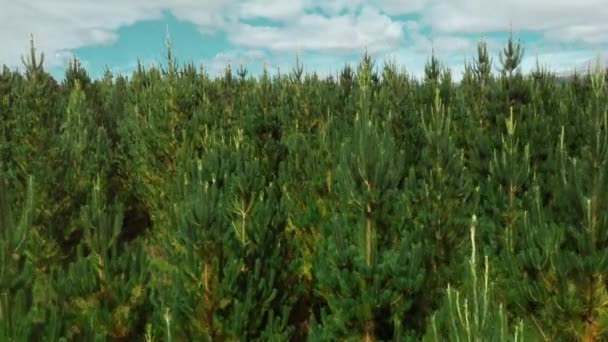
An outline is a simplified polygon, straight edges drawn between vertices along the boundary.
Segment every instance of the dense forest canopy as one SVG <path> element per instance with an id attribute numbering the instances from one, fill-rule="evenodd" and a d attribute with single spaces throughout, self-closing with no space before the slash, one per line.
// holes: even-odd
<path id="1" fill-rule="evenodd" d="M 425 68 L 425 79 L 419 82 L 394 62 L 379 65 L 366 53 L 356 68 L 345 66 L 337 75 L 324 78 L 305 72 L 299 62 L 287 74 L 252 76 L 242 66 L 215 79 L 193 64 L 177 65 L 169 49 L 165 67 L 144 68 L 141 64 L 129 77 L 108 73 L 94 81 L 76 59 L 69 66 L 61 83 L 45 72 L 43 56 L 34 49 L 23 59 L 25 71 L 21 73 L 3 67 L 0 77 L 0 339 L 4 341 L 409 341 L 599 341 L 608 339 L 608 85 L 608 72 L 600 70 L 559 83 L 557 76 L 540 67 L 525 77 L 519 70 L 524 48 L 510 38 L 496 63 L 490 58 L 485 42 L 479 42 L 477 58 L 467 62 L 462 82 L 452 83 L 452 73 L 432 54 Z"/>

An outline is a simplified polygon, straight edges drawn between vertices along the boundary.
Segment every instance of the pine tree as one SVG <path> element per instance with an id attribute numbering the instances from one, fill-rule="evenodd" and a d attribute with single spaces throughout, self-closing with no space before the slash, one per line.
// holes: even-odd
<path id="1" fill-rule="evenodd" d="M 92 182 L 92 190 L 86 203 L 80 211 L 79 226 L 84 232 L 77 249 L 77 256 L 66 265 L 51 268 L 52 281 L 47 284 L 44 304 L 50 307 L 57 306 L 64 315 L 61 327 L 61 335 L 67 339 L 78 339 L 95 340 L 111 338 L 116 339 L 135 339 L 143 335 L 143 327 L 141 323 L 145 318 L 145 310 L 148 305 L 147 286 L 150 275 L 150 268 L 141 241 L 124 246 L 120 240 L 124 210 L 121 202 L 108 202 L 106 185 L 100 176 Z"/>
<path id="2" fill-rule="evenodd" d="M 86 92 L 88 96 L 91 96 L 90 89 L 92 81 L 87 71 L 84 67 L 79 60 L 74 58 L 70 60 L 65 72 L 65 76 L 64 81 L 62 87 L 65 91 L 70 92 L 74 87 L 76 83 Z"/>
<path id="3" fill-rule="evenodd" d="M 384 66 L 382 72 L 383 85 L 380 90 L 378 96 L 378 111 L 385 117 L 381 120 L 386 120 L 390 127 L 396 143 L 401 147 L 405 148 L 420 145 L 421 134 L 416 116 L 410 114 L 416 111 L 416 107 L 414 95 L 414 88 L 404 68 L 399 68 L 395 62 L 387 62 Z M 405 163 L 409 165 L 416 163 L 420 154 L 418 149 L 407 154 Z"/>
<path id="4" fill-rule="evenodd" d="M 522 137 L 526 137 L 530 147 L 530 165 L 536 175 L 550 175 L 557 169 L 557 155 L 552 147 L 556 137 L 560 136 L 560 126 L 563 122 L 563 105 L 567 103 L 567 93 L 559 86 L 556 76 L 549 71 L 547 67 L 542 67 L 537 61 L 535 69 L 532 73 L 531 96 L 531 102 L 527 109 L 527 114 L 520 124 L 520 133 Z M 552 205 L 555 201 L 553 187 L 558 186 L 553 177 L 536 177 L 542 192 L 543 205 Z"/>
<path id="5" fill-rule="evenodd" d="M 25 77 L 14 105 L 15 131 L 12 138 L 15 148 L 13 155 L 13 161 L 18 175 L 33 175 L 41 181 L 46 177 L 42 174 L 38 177 L 37 172 L 45 169 L 44 163 L 38 156 L 45 155 L 52 144 L 53 134 L 58 127 L 59 121 L 56 115 L 56 107 L 58 103 L 58 85 L 51 75 L 46 72 L 43 65 L 44 59 L 44 52 L 38 59 L 32 36 L 31 38 L 29 58 L 21 57 L 25 68 Z M 22 184 L 26 184 L 26 178 L 18 179 Z"/>
<path id="6" fill-rule="evenodd" d="M 601 75 L 592 75 L 592 95 L 580 113 L 584 116 L 583 123 L 586 134 L 579 153 L 568 152 L 566 145 L 567 138 L 564 127 L 556 151 L 559 157 L 561 186 L 556 188 L 556 197 L 563 202 L 562 213 L 553 216 L 542 205 L 540 191 L 536 186 L 533 207 L 525 214 L 516 243 L 515 252 L 510 259 L 510 273 L 513 278 L 509 285 L 513 292 L 514 302 L 521 311 L 526 312 L 540 335 L 547 339 L 575 339 L 583 341 L 598 341 L 606 338 L 608 315 L 608 293 L 604 276 L 608 270 L 605 253 L 608 241 L 608 219 L 605 194 L 608 184 L 606 174 L 606 163 L 608 156 L 608 106 L 606 102 L 606 92 Z"/>
<path id="7" fill-rule="evenodd" d="M 530 88 L 526 85 L 521 72 L 520 67 L 524 54 L 524 49 L 520 42 L 514 42 L 513 36 L 511 30 L 507 44 L 501 52 L 499 56 L 501 65 L 500 71 L 502 88 L 499 97 L 505 100 L 506 107 L 501 107 L 497 108 L 499 113 L 505 113 L 508 108 L 512 106 L 519 112 L 521 106 L 528 104 L 530 101 Z"/>
<path id="8" fill-rule="evenodd" d="M 356 105 L 353 92 L 354 93 L 356 89 L 357 76 L 355 72 L 351 66 L 346 63 L 341 70 L 338 77 L 339 93 L 339 100 L 338 111 L 336 114 L 344 120 L 350 122 L 353 120 L 350 116 L 353 111 Z"/>
<path id="9" fill-rule="evenodd" d="M 52 166 L 52 170 L 47 171 L 45 179 L 46 194 L 40 196 L 49 202 L 43 217 L 47 235 L 59 244 L 66 255 L 72 255 L 82 233 L 75 223 L 79 209 L 85 202 L 94 180 L 99 174 L 104 180 L 109 169 L 108 161 L 111 157 L 110 145 L 104 129 L 97 126 L 88 100 L 79 82 L 77 80 L 72 88 L 59 133 L 54 142 L 48 161 Z M 61 183 L 61 187 L 56 186 Z"/>
<path id="10" fill-rule="evenodd" d="M 287 256 L 293 237 L 286 232 L 281 200 L 277 195 L 276 186 L 259 175 L 269 174 L 263 161 L 252 154 L 255 148 L 250 141 L 245 142 L 243 136 L 235 136 L 230 143 L 211 135 L 205 136 L 207 150 L 203 158 L 192 160 L 187 153 L 180 163 L 181 175 L 172 190 L 173 211 L 171 221 L 178 230 L 176 237 L 168 235 L 162 245 L 171 263 L 180 267 L 170 267 L 166 272 L 170 280 L 162 281 L 162 288 L 175 290 L 160 292 L 156 300 L 159 310 L 155 319 L 160 335 L 173 336 L 177 339 L 214 340 L 238 339 L 255 340 L 286 340 L 292 332 L 287 326 L 291 300 L 292 259 Z M 161 324 L 169 316 L 171 324 Z"/>
<path id="11" fill-rule="evenodd" d="M 502 134 L 502 142 L 500 151 L 494 150 L 493 158 L 490 163 L 490 172 L 491 178 L 489 183 L 498 188 L 494 189 L 487 189 L 488 193 L 497 193 L 493 199 L 496 204 L 495 212 L 491 214 L 500 227 L 504 227 L 504 232 L 498 232 L 496 237 L 502 237 L 504 242 L 496 247 L 512 252 L 514 247 L 514 231 L 518 225 L 517 223 L 520 218 L 522 211 L 522 201 L 529 187 L 531 178 L 529 144 L 525 144 L 522 150 L 519 140 L 516 135 L 517 122 L 511 107 L 510 117 L 505 121 L 506 135 Z"/>
<path id="12" fill-rule="evenodd" d="M 359 82 L 359 105 L 352 138 L 343 142 L 339 152 L 339 160 L 335 176 L 335 192 L 338 197 L 333 217 L 323 226 L 317 261 L 314 266 L 317 293 L 327 304 L 320 321 L 313 325 L 310 337 L 314 339 L 331 340 L 349 340 L 362 339 L 366 341 L 393 339 L 398 339 L 410 332 L 407 324 L 413 324 L 414 318 L 409 317 L 413 299 L 421 287 L 424 273 L 420 263 L 420 248 L 414 234 L 407 229 L 408 223 L 399 221 L 397 211 L 403 202 L 396 189 L 404 176 L 402 154 L 374 118 L 371 100 L 371 66 L 366 59 L 362 59 L 357 77 Z"/>
<path id="13" fill-rule="evenodd" d="M 466 276 L 461 289 L 457 289 L 448 284 L 444 301 L 440 309 L 432 315 L 424 337 L 424 341 L 438 341 L 442 340 L 455 341 L 524 341 L 523 321 L 512 327 L 509 321 L 508 313 L 502 304 L 497 303 L 497 298 L 495 288 L 495 282 L 491 280 L 489 258 L 485 255 L 483 267 L 483 272 L 480 278 L 478 272 L 481 268 L 478 264 L 476 233 L 477 218 L 474 214 L 470 228 L 471 250 Z"/>
<path id="14" fill-rule="evenodd" d="M 524 50 L 520 42 L 514 42 L 513 37 L 512 31 L 510 31 L 509 39 L 508 40 L 507 45 L 501 52 L 499 56 L 500 60 L 501 66 L 500 72 L 504 75 L 508 76 L 509 79 L 513 77 L 513 72 L 518 69 L 523 58 L 524 54 Z M 488 59 L 485 57 L 484 62 Z M 480 50 L 480 52 L 480 58 L 482 55 Z"/>
<path id="15" fill-rule="evenodd" d="M 442 102 L 446 104 L 448 108 L 451 104 L 453 93 L 453 86 L 452 75 L 451 71 L 448 67 L 444 67 L 441 73 L 440 80 L 440 91 Z"/>
<path id="16" fill-rule="evenodd" d="M 487 44 L 484 40 L 478 42 L 477 49 L 477 57 L 472 68 L 476 79 L 482 91 L 490 80 L 491 76 L 492 60 L 488 55 Z"/>
<path id="17" fill-rule="evenodd" d="M 292 134 L 285 139 L 290 152 L 288 158 L 283 166 L 280 181 L 282 185 L 288 219 L 286 230 L 293 231 L 295 248 L 292 253 L 301 259 L 297 276 L 302 285 L 301 290 L 297 293 L 298 299 L 290 315 L 290 320 L 297 330 L 294 339 L 298 341 L 304 340 L 308 335 L 309 327 L 313 319 L 318 319 L 318 308 L 324 304 L 313 292 L 314 258 L 318 251 L 321 226 L 331 217 L 333 204 L 332 172 L 335 167 L 335 159 L 333 155 L 335 139 L 335 132 L 333 122 L 329 117 L 326 122 L 321 122 L 314 132 L 306 131 Z"/>
<path id="18" fill-rule="evenodd" d="M 8 67 L 4 66 L 0 75 L 0 120 L 2 124 L 0 127 L 0 176 L 9 176 L 9 171 L 14 170 L 16 166 L 15 163 L 17 160 L 15 154 L 18 149 L 17 143 L 15 137 L 18 135 L 17 126 L 19 119 L 15 112 L 15 103 L 22 88 L 23 78 L 19 73 L 11 71 Z M 14 173 L 10 177 L 15 178 L 18 176 Z"/>
<path id="19" fill-rule="evenodd" d="M 31 308 L 31 295 L 34 270 L 27 257 L 29 251 L 27 247 L 28 236 L 32 228 L 33 214 L 35 207 L 34 201 L 35 197 L 33 177 L 29 177 L 27 195 L 25 199 L 21 213 L 14 213 L 13 200 L 6 180 L 3 176 L 0 180 L 0 227 L 2 235 L 0 243 L 0 337 L 4 340 L 28 340 L 33 332 L 33 314 Z"/>
<path id="20" fill-rule="evenodd" d="M 441 74 L 441 66 L 439 61 L 435 55 L 434 49 L 433 49 L 431 57 L 425 65 L 425 83 L 435 83 L 439 82 L 439 78 Z"/>
<path id="21" fill-rule="evenodd" d="M 492 61 L 488 54 L 487 43 L 482 40 L 477 44 L 477 55 L 472 66 L 468 66 L 471 74 L 471 79 L 468 83 L 469 91 L 467 95 L 470 96 L 470 104 L 476 122 L 479 122 L 482 130 L 485 130 L 488 126 L 492 127 L 496 123 L 493 117 L 487 111 L 487 107 L 489 92 L 491 85 L 492 77 L 491 73 Z"/>
<path id="22" fill-rule="evenodd" d="M 414 194 L 408 201 L 408 214 L 424 236 L 424 245 L 428 247 L 425 252 L 425 268 L 429 272 L 425 294 L 420 298 L 421 306 L 429 311 L 435 303 L 438 291 L 443 289 L 447 283 L 458 283 L 460 272 L 459 261 L 464 258 L 462 246 L 465 242 L 466 234 L 463 230 L 466 225 L 467 217 L 476 210 L 479 195 L 464 164 L 464 152 L 455 145 L 453 137 L 455 133 L 451 113 L 443 104 L 439 95 L 439 88 L 435 87 L 435 100 L 429 112 L 421 110 L 419 118 L 424 140 L 421 159 L 416 168 L 415 174 L 410 174 L 406 187 Z"/>

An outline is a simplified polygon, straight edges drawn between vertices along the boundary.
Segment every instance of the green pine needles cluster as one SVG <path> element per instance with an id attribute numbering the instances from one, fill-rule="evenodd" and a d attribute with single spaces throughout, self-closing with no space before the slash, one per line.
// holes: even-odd
<path id="1" fill-rule="evenodd" d="M 78 61 L 71 62 L 60 84 L 46 72 L 33 44 L 22 74 L 4 67 L 0 76 L 0 341 L 602 341 L 608 340 L 608 74 L 600 69 L 565 82 L 540 67 L 527 77 L 518 70 L 524 49 L 510 38 L 495 67 L 484 42 L 478 44 L 478 57 L 466 64 L 462 83 L 453 83 L 451 72 L 432 54 L 421 82 L 391 61 L 379 66 L 365 53 L 356 69 L 346 66 L 336 75 L 325 78 L 304 71 L 299 61 L 292 71 L 271 76 L 266 69 L 260 77 L 251 77 L 243 66 L 214 79 L 193 64 L 178 65 L 169 47 L 165 67 L 137 68 L 129 77 L 107 73 L 93 81 Z"/>

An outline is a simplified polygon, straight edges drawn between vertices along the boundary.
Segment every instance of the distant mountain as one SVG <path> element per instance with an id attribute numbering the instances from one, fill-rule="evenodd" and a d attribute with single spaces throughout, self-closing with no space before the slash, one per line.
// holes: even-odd
<path id="1" fill-rule="evenodd" d="M 597 66 L 599 61 L 599 66 L 602 70 L 606 70 L 608 67 L 608 52 L 603 52 L 593 58 L 586 61 L 575 66 L 571 70 L 563 72 L 556 73 L 557 77 L 569 79 L 576 73 L 580 75 L 586 75 L 589 71 L 593 72 Z"/>
<path id="2" fill-rule="evenodd" d="M 593 72 L 596 68 L 599 59 L 599 66 L 601 70 L 608 70 L 608 52 L 605 52 L 595 57 L 574 66 L 569 70 L 556 72 L 549 69 L 550 73 L 556 76 L 558 83 L 565 83 L 569 82 L 573 79 L 575 74 L 582 76 L 586 75 L 590 72 Z M 531 76 L 531 73 L 529 73 L 525 76 Z"/>

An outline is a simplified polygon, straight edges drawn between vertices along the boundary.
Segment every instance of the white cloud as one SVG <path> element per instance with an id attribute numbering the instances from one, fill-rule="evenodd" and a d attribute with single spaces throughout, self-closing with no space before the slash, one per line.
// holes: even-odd
<path id="1" fill-rule="evenodd" d="M 400 15 L 412 13 L 421 11 L 427 7 L 430 1 L 426 0 L 411 0 L 407 1 L 401 0 L 379 0 L 371 2 L 384 12 L 390 15 Z"/>
<path id="2" fill-rule="evenodd" d="M 239 13 L 241 18 L 264 18 L 278 20 L 286 20 L 298 17 L 300 15 L 304 12 L 306 5 L 306 0 L 300 0 L 280 1 L 272 0 L 253 0 L 243 2 L 239 7 Z"/>
<path id="3" fill-rule="evenodd" d="M 584 24 L 593 25 L 604 25 L 608 10 L 605 0 L 536 0 L 532 1 L 526 0 L 484 1 L 480 0 L 436 0 L 423 15 L 424 22 L 430 25 L 439 32 L 460 33 L 477 33 L 491 31 L 504 31 L 509 29 L 511 22 L 515 31 L 529 30 L 533 31 L 554 29 Z"/>
<path id="4" fill-rule="evenodd" d="M 476 39 L 464 38 L 458 34 L 482 34 L 487 32 L 508 30 L 511 22 L 515 32 L 536 31 L 550 44 L 579 44 L 592 50 L 605 49 L 608 44 L 608 7 L 605 0 L 509 0 L 499 1 L 467 0 L 332 0 L 294 0 L 277 2 L 270 0 L 106 0 L 102 1 L 84 0 L 32 0 L 24 1 L 0 0 L 0 40 L 4 43 L 0 53 L 0 63 L 15 67 L 21 66 L 20 56 L 28 52 L 29 33 L 34 34 L 37 50 L 46 52 L 46 67 L 65 65 L 71 51 L 84 46 L 113 44 L 118 38 L 116 33 L 119 28 L 144 20 L 159 19 L 164 9 L 168 10 L 179 19 L 193 23 L 204 33 L 225 31 L 232 42 L 242 49 L 262 49 L 286 54 L 289 60 L 298 51 L 305 49 L 325 54 L 336 60 L 354 52 L 361 52 L 365 48 L 376 55 L 399 51 L 415 56 L 416 65 L 430 56 L 431 38 L 420 31 L 431 27 L 435 50 L 441 58 L 458 60 L 459 66 L 465 54 L 474 55 Z M 245 24 L 238 20 L 264 18 L 283 23 L 280 27 Z M 422 19 L 400 21 L 389 16 L 418 13 Z M 504 43 L 489 40 L 490 54 L 495 55 Z M 560 58 L 556 51 L 543 51 L 542 58 Z M 213 63 L 218 63 L 227 57 L 217 55 Z M 404 35 L 404 31 L 410 32 L 411 40 Z M 229 58 L 246 58 L 235 55 Z"/>
<path id="5" fill-rule="evenodd" d="M 560 42 L 581 43 L 585 43 L 589 45 L 608 44 L 608 24 L 582 24 L 580 25 L 575 25 L 549 30 L 544 35 L 548 40 Z"/>
<path id="6" fill-rule="evenodd" d="M 306 3 L 308 9 L 318 7 L 324 12 L 330 15 L 337 15 L 344 11 L 353 12 L 357 9 L 363 7 L 372 7 L 377 9 L 388 15 L 399 15 L 408 14 L 421 11 L 427 7 L 432 1 L 426 0 L 370 0 L 334 0 L 330 1 L 322 0 L 308 0 Z"/>
<path id="7" fill-rule="evenodd" d="M 51 2 L 39 0 L 17 2 L 8 0 L 0 0 L 0 39 L 4 45 L 3 51 L 0 55 L 0 62 L 13 67 L 21 66 L 20 56 L 28 52 L 30 34 L 33 34 L 37 50 L 45 52 L 47 67 L 51 67 L 62 64 L 62 59 L 55 57 L 57 53 L 78 48 L 84 46 L 109 44 L 117 40 L 116 31 L 119 27 L 131 24 L 139 20 L 155 18 L 161 14 L 159 9 L 155 10 L 141 1 L 137 1 L 138 6 L 132 2 L 128 4 L 119 0 L 93 1 L 80 1 L 60 0 Z"/>
<path id="8" fill-rule="evenodd" d="M 413 38 L 412 47 L 416 52 L 421 52 L 427 55 L 430 55 L 433 49 L 438 56 L 449 54 L 457 52 L 462 52 L 466 50 L 470 50 L 475 46 L 476 42 L 470 39 L 454 36 L 445 35 L 437 36 L 432 39 L 414 30 L 410 30 L 410 34 Z"/>
<path id="9" fill-rule="evenodd" d="M 332 16 L 338 15 L 345 11 L 348 12 L 352 12 L 369 2 L 364 0 L 335 0 L 331 1 L 317 0 L 311 0 L 310 3 L 309 8 L 313 8 L 317 7 L 326 14 Z"/>
<path id="10" fill-rule="evenodd" d="M 328 18 L 322 15 L 314 14 L 303 15 L 289 25 L 283 27 L 255 26 L 247 24 L 240 24 L 230 32 L 230 38 L 233 43 L 244 46 L 256 48 L 264 48 L 284 52 L 291 52 L 303 49 L 337 53 L 351 53 L 357 51 L 361 51 L 366 48 L 371 52 L 387 51 L 399 47 L 403 41 L 402 24 L 394 21 L 389 17 L 370 7 L 364 7 L 359 15 L 349 14 Z"/>

